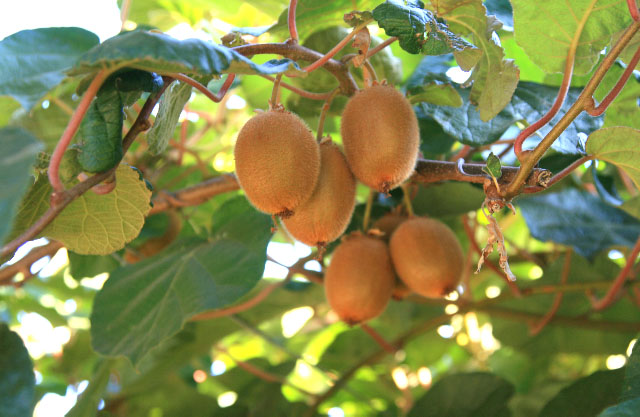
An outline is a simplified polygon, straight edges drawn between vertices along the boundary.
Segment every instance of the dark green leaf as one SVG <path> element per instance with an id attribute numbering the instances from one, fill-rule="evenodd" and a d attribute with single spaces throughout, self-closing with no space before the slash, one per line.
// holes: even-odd
<path id="1" fill-rule="evenodd" d="M 637 417 L 638 413 L 638 410 L 640 410 L 640 398 L 634 398 L 636 399 L 629 400 L 614 406 L 608 408 L 603 411 L 598 417 Z"/>
<path id="2" fill-rule="evenodd" d="M 460 107 L 464 104 L 460 95 L 450 83 L 445 83 L 434 81 L 411 90 L 410 91 L 409 99 L 412 104 L 416 104 L 422 102 L 430 103 L 435 105 L 442 106 Z"/>
<path id="3" fill-rule="evenodd" d="M 428 55 L 440 55 L 455 52 L 474 50 L 473 54 L 476 58 L 469 68 L 474 66 L 481 54 L 476 47 L 450 31 L 446 24 L 437 21 L 433 13 L 424 9 L 424 4 L 420 1 L 415 0 L 407 1 L 389 0 L 373 9 L 373 17 L 384 30 L 387 35 L 398 37 L 400 46 L 406 51 L 414 54 L 421 53 Z"/>
<path id="4" fill-rule="evenodd" d="M 16 333 L 9 330 L 8 326 L 4 323 L 0 323 L 0 414 L 4 417 L 26 417 L 32 414 L 34 403 L 34 396 L 35 378 L 33 370 L 33 365 L 21 338 Z"/>
<path id="5" fill-rule="evenodd" d="M 588 193 L 574 189 L 567 189 L 559 192 L 521 198 L 518 203 L 532 235 L 542 241 L 551 241 L 573 246 L 577 253 L 587 257 L 594 255 L 601 250 L 617 245 L 632 247 L 640 234 L 640 222 L 619 209 L 610 206 Z"/>
<path id="6" fill-rule="evenodd" d="M 2 155 L 0 155 L 0 216 L 3 220 L 0 224 L 0 241 L 4 241 L 10 230 L 13 218 L 22 197 L 27 187 L 32 180 L 30 173 L 37 156 L 43 147 L 41 143 L 29 133 L 20 128 L 7 127 L 0 130 L 0 137 L 2 141 Z"/>
<path id="7" fill-rule="evenodd" d="M 79 280 L 86 277 L 90 278 L 99 274 L 112 271 L 121 265 L 113 255 L 81 255 L 72 251 L 68 251 L 69 265 L 69 272 L 74 279 Z"/>
<path id="8" fill-rule="evenodd" d="M 440 380 L 424 395 L 418 399 L 407 417 L 507 417 L 511 415 L 506 403 L 514 393 L 513 385 L 501 378 L 491 374 L 477 372 L 479 373 L 460 374 L 445 376 Z"/>
<path id="9" fill-rule="evenodd" d="M 557 396 L 547 403 L 540 413 L 538 417 L 595 417 L 605 408 L 615 403 L 621 390 L 624 376 L 624 368 L 611 371 L 598 371 L 586 377 L 579 379 L 559 392 Z"/>
<path id="10" fill-rule="evenodd" d="M 640 399 L 640 343 L 636 341 L 632 353 L 629 358 L 627 363 L 622 391 L 619 398 L 621 402 L 633 399 Z"/>
<path id="11" fill-rule="evenodd" d="M 97 351 L 108 356 L 126 355 L 135 365 L 150 350 L 179 331 L 188 319 L 203 311 L 222 307 L 233 302 L 253 288 L 261 277 L 266 259 L 266 247 L 271 235 L 270 217 L 257 212 L 241 196 L 226 203 L 215 213 L 212 240 L 188 242 L 170 247 L 163 257 L 153 257 L 113 272 L 103 288 L 96 297 L 91 318 L 92 344 Z"/>
<path id="12" fill-rule="evenodd" d="M 159 108 L 155 123 L 146 136 L 147 141 L 149 145 L 149 151 L 153 154 L 157 155 L 163 152 L 166 148 L 171 138 L 174 134 L 181 112 L 191 96 L 192 89 L 191 85 L 184 83 L 173 83 L 160 99 Z"/>
<path id="13" fill-rule="evenodd" d="M 447 153 L 456 141 L 456 139 L 444 131 L 442 127 L 431 117 L 424 113 L 423 109 L 419 106 L 413 108 L 416 113 L 420 130 L 420 139 L 421 137 L 420 149 L 425 158 L 433 158 L 438 155 Z"/>
<path id="14" fill-rule="evenodd" d="M 513 10 L 509 0 L 485 0 L 484 4 L 487 9 L 488 14 L 496 16 L 501 22 L 510 27 L 513 28 Z"/>
<path id="15" fill-rule="evenodd" d="M 18 100 L 25 109 L 29 110 L 50 90 L 61 82 L 65 77 L 64 71 L 72 67 L 76 58 L 97 44 L 99 40 L 95 34 L 83 29 L 72 27 L 64 28 L 43 28 L 22 31 L 9 36 L 0 42 L 0 95 L 9 95 Z"/>
<path id="16" fill-rule="evenodd" d="M 269 61 L 261 65 L 256 64 L 229 48 L 197 39 L 178 40 L 164 34 L 142 31 L 133 31 L 109 39 L 85 53 L 77 61 L 70 74 L 77 75 L 92 73 L 104 68 L 119 68 L 126 67 L 161 73 L 173 73 L 178 72 L 195 75 L 218 75 L 224 73 L 250 74 L 299 73 L 299 69 L 294 62 L 286 59 Z"/>

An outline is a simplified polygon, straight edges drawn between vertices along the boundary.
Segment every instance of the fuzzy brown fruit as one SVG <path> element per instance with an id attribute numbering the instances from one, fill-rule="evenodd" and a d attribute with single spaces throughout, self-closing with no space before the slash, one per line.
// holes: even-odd
<path id="1" fill-rule="evenodd" d="M 355 233 L 346 237 L 334 251 L 331 262 L 326 272 L 324 282 L 326 297 L 331 307 L 343 321 L 351 325 L 371 319 L 381 314 L 385 309 L 391 297 L 395 279 L 387 245 L 375 237 Z"/>
<path id="2" fill-rule="evenodd" d="M 381 237 L 384 240 L 388 242 L 392 235 L 399 225 L 408 219 L 408 217 L 404 215 L 396 213 L 388 213 L 376 220 L 372 227 L 374 229 L 376 229 L 383 233 Z"/>
<path id="3" fill-rule="evenodd" d="M 368 186 L 380 192 L 386 193 L 399 185 L 412 174 L 417 160 L 420 138 L 417 118 L 409 101 L 391 86 L 385 85 L 376 85 L 356 93 L 348 102 L 342 115 L 341 130 L 346 156 L 352 171 L 359 180 Z"/>
<path id="4" fill-rule="evenodd" d="M 462 249 L 456 237 L 449 227 L 437 220 L 419 217 L 415 217 L 404 222 L 396 229 L 391 238 L 389 245 L 394 267 L 399 277 L 411 290 L 423 296 L 433 298 L 441 297 L 453 291 L 460 281 L 463 270 L 464 260 Z"/>
<path id="5" fill-rule="evenodd" d="M 308 245 L 322 247 L 341 236 L 349 224 L 355 205 L 356 182 L 344 156 L 338 147 L 329 140 L 325 140 L 320 145 L 321 162 L 319 179 L 312 196 L 304 203 L 295 210 L 295 214 L 283 220 L 284 226 L 294 238 Z"/>
<path id="6" fill-rule="evenodd" d="M 287 217 L 311 196 L 318 179 L 320 168 L 320 154 L 318 145 L 312 133 L 302 119 L 292 113 L 278 110 L 271 110 L 252 117 L 240 130 L 234 152 L 237 178 L 248 199 L 257 209 L 266 213 Z"/>

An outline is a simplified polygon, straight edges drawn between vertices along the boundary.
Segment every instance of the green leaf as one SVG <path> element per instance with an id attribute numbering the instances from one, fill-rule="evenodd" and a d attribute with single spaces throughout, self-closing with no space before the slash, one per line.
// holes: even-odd
<path id="1" fill-rule="evenodd" d="M 132 31 L 109 39 L 82 55 L 71 70 L 69 75 L 80 75 L 93 73 L 105 68 L 112 69 L 126 67 L 161 73 L 174 73 L 178 72 L 195 75 L 218 75 L 224 73 L 249 74 L 271 74 L 275 73 L 300 74 L 299 67 L 293 61 L 286 59 L 269 61 L 261 65 L 256 64 L 247 58 L 226 47 L 196 39 L 178 40 L 167 35 L 143 31 Z"/>
<path id="2" fill-rule="evenodd" d="M 431 389 L 417 400 L 407 417 L 507 417 L 511 415 L 506 403 L 514 393 L 514 388 L 512 384 L 501 378 L 492 374 L 479 372 L 475 373 L 449 375 L 436 382 Z"/>
<path id="3" fill-rule="evenodd" d="M 9 36 L 0 42 L 0 95 L 9 95 L 17 100 L 26 110 L 30 110 L 46 93 L 61 82 L 65 77 L 64 71 L 72 67 L 73 63 L 80 55 L 99 43 L 99 39 L 95 34 L 83 29 L 72 27 L 65 28 L 42 28 L 31 30 L 24 30 Z"/>
<path id="4" fill-rule="evenodd" d="M 97 412 L 99 403 L 103 396 L 109 380 L 111 369 L 114 363 L 114 360 L 103 359 L 100 362 L 92 377 L 88 386 L 79 397 L 75 405 L 64 417 L 88 417 L 95 416 Z"/>
<path id="5" fill-rule="evenodd" d="M 618 370 L 597 371 L 587 377 L 581 378 L 562 390 L 552 399 L 545 406 L 540 412 L 539 417 L 596 417 L 604 408 L 616 403 L 619 394 L 621 390 L 624 376 L 624 369 L 616 369 Z"/>
<path id="6" fill-rule="evenodd" d="M 116 187 L 110 194 L 99 195 L 89 191 L 70 203 L 39 235 L 60 241 L 70 250 L 80 254 L 106 255 L 123 248 L 125 244 L 137 236 L 144 223 L 144 219 L 149 210 L 151 193 L 137 172 L 126 165 L 120 165 L 116 172 Z M 22 201 L 11 235 L 16 236 L 33 224 L 49 207 L 49 198 L 52 190 L 46 176 L 42 176 L 33 186 Z"/>
<path id="7" fill-rule="evenodd" d="M 379 0 L 335 0 L 329 1 L 307 0 L 299 0 L 296 9 L 296 20 L 299 39 L 303 42 L 312 32 L 331 26 L 344 25 L 344 14 L 355 10 L 364 11 L 369 10 L 379 4 Z M 288 10 L 285 5 L 284 11 L 279 16 L 277 24 L 268 31 L 282 38 L 289 36 L 287 19 L 288 15 Z"/>
<path id="8" fill-rule="evenodd" d="M 636 399 L 629 400 L 608 408 L 603 411 L 598 417 L 636 417 L 640 408 L 640 398 L 634 398 Z"/>
<path id="9" fill-rule="evenodd" d="M 102 273 L 110 272 L 120 266 L 120 264 L 114 255 L 81 255 L 69 250 L 67 253 L 69 260 L 69 272 L 72 277 L 77 280 L 87 277 L 91 278 Z"/>
<path id="10" fill-rule="evenodd" d="M 462 107 L 463 101 L 460 95 L 450 83 L 445 83 L 434 81 L 410 90 L 408 98 L 413 105 L 422 102 L 428 103 L 439 106 Z"/>
<path id="11" fill-rule="evenodd" d="M 160 100 L 158 113 L 154 124 L 150 131 L 147 133 L 146 138 L 149 145 L 149 150 L 152 154 L 157 155 L 163 152 L 166 148 L 171 138 L 174 134 L 181 112 L 191 96 L 192 89 L 191 85 L 184 83 L 174 83 L 163 95 Z"/>
<path id="12" fill-rule="evenodd" d="M 598 61 L 601 52 L 610 42 L 611 36 L 627 27 L 631 19 L 625 2 L 617 0 L 595 0 L 591 1 L 577 0 L 558 1 L 550 0 L 532 2 L 527 0 L 512 0 L 516 41 L 539 67 L 548 73 L 564 72 L 565 62 L 571 44 L 578 28 L 584 21 L 584 27 L 580 35 L 574 66 L 574 74 L 579 75 L 588 73 Z"/>
<path id="13" fill-rule="evenodd" d="M 620 207 L 621 209 L 635 217 L 639 219 L 640 219 L 640 196 L 636 196 L 624 202 Z"/>
<path id="14" fill-rule="evenodd" d="M 20 417 L 29 416 L 33 413 L 35 379 L 32 363 L 27 350 L 21 338 L 14 332 L 9 330 L 8 326 L 4 323 L 0 323 L 0 414 L 4 417 Z"/>
<path id="15" fill-rule="evenodd" d="M 470 101 L 468 89 L 456 88 L 464 101 L 462 107 L 437 106 L 426 103 L 421 103 L 422 114 L 430 115 L 441 125 L 446 132 L 455 137 L 463 143 L 475 146 L 485 145 L 494 142 L 500 138 L 509 127 L 519 120 L 525 120 L 529 123 L 533 123 L 546 113 L 551 106 L 557 94 L 557 88 L 529 82 L 520 82 L 513 96 L 512 102 L 494 118 L 487 122 L 482 121 Z M 558 152 L 572 154 L 580 153 L 578 132 L 587 133 L 602 127 L 602 117 L 595 118 L 583 113 L 567 128 L 553 144 L 552 148 Z M 539 130 L 540 134 L 544 136 L 566 112 L 583 90 L 579 88 L 570 88 L 567 99 L 555 118 L 546 126 Z M 526 141 L 527 145 L 539 142 L 540 138 L 534 136 Z"/>
<path id="16" fill-rule="evenodd" d="M 587 192 L 571 189 L 566 189 L 559 192 L 527 197 L 523 197 L 518 200 L 518 204 L 529 228 L 532 236 L 541 241 L 551 241 L 572 246 L 578 254 L 589 257 L 604 249 L 617 245 L 632 247 L 640 234 L 640 222 L 619 209 L 608 205 Z"/>
<path id="17" fill-rule="evenodd" d="M 0 130 L 0 136 L 3 145 L 0 157 L 0 218 L 4 219 L 0 224 L 0 242 L 4 241 L 10 230 L 11 222 L 20 203 L 20 200 L 31 180 L 31 170 L 38 154 L 43 148 L 42 144 L 29 133 L 20 128 L 7 127 Z"/>
<path id="18" fill-rule="evenodd" d="M 586 150 L 588 154 L 593 156 L 597 159 L 612 163 L 622 169 L 632 180 L 636 186 L 640 188 L 640 130 L 624 126 L 603 128 L 590 134 L 586 146 Z"/>
<path id="19" fill-rule="evenodd" d="M 605 114 L 605 123 L 604 127 L 623 126 L 629 126 L 640 130 L 640 108 L 638 104 L 640 97 L 640 81 L 637 76 L 631 76 L 623 88 L 614 100 L 607 108 Z M 607 72 L 604 78 L 594 93 L 594 97 L 598 102 L 604 99 L 618 81 L 625 69 L 617 62 Z M 636 47 L 640 47 L 640 43 Z"/>
<path id="20" fill-rule="evenodd" d="M 640 399 L 640 344 L 636 342 L 627 363 L 622 391 L 619 398 L 621 402 L 633 399 Z"/>
<path id="21" fill-rule="evenodd" d="M 432 12 L 425 10 L 423 2 L 415 0 L 408 1 L 389 0 L 373 9 L 373 17 L 384 30 L 387 35 L 398 37 L 400 46 L 408 52 L 413 54 L 422 53 L 428 55 L 440 55 L 453 52 L 458 53 L 465 52 L 468 64 L 467 70 L 476 65 L 482 54 L 475 46 L 450 31 L 446 24 L 437 21 Z"/>
<path id="22" fill-rule="evenodd" d="M 150 258 L 112 272 L 104 287 L 96 296 L 91 317 L 92 342 L 95 350 L 107 356 L 126 355 L 134 365 L 153 348 L 179 331 L 188 319 L 203 311 L 222 307 L 232 303 L 255 286 L 262 275 L 266 258 L 266 247 L 271 235 L 271 222 L 269 216 L 259 213 L 248 204 L 244 198 L 239 197 L 225 203 L 214 215 L 213 235 L 210 241 L 194 241 L 172 246 L 163 256 Z"/>
<path id="23" fill-rule="evenodd" d="M 451 29 L 455 32 L 464 35 L 471 33 L 474 44 L 482 51 L 482 55 L 474 69 L 471 78 L 473 84 L 470 95 L 470 100 L 473 104 L 477 105 L 481 120 L 485 122 L 495 117 L 510 101 L 515 89 L 518 85 L 519 71 L 512 60 L 505 60 L 503 48 L 497 44 L 492 37 L 492 33 L 501 27 L 501 23 L 493 16 L 486 16 L 486 9 L 481 0 L 476 0 L 463 2 L 456 0 L 430 0 L 431 8 L 439 18 L 446 19 Z M 471 69 L 466 61 L 470 58 L 466 57 L 458 64 L 466 66 L 466 70 Z"/>
<path id="24" fill-rule="evenodd" d="M 502 176 L 501 163 L 499 158 L 492 151 L 487 158 L 486 167 L 483 167 L 482 171 L 486 173 L 493 178 L 498 179 Z"/>
<path id="25" fill-rule="evenodd" d="M 417 215 L 424 215 L 432 217 L 455 216 L 479 209 L 484 199 L 484 193 L 480 187 L 475 187 L 469 183 L 457 182 L 449 182 L 441 184 L 434 184 L 427 186 L 420 187 L 417 194 L 412 201 L 413 208 Z"/>

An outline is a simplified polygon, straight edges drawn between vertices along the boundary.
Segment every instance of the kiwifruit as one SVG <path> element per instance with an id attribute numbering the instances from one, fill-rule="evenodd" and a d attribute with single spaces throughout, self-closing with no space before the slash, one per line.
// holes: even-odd
<path id="1" fill-rule="evenodd" d="M 322 247 L 338 238 L 348 226 L 355 204 L 356 181 L 340 149 L 329 139 L 325 139 L 320 145 L 321 164 L 318 182 L 312 196 L 304 203 L 295 210 L 295 214 L 283 220 L 283 224 L 294 238 L 308 245 Z"/>
<path id="2" fill-rule="evenodd" d="M 397 213 L 392 212 L 386 214 L 375 221 L 372 227 L 374 229 L 376 229 L 382 232 L 381 238 L 386 241 L 389 241 L 393 233 L 398 226 L 402 223 L 408 219 L 408 217 L 404 215 Z"/>
<path id="3" fill-rule="evenodd" d="M 380 192 L 386 193 L 400 184 L 412 174 L 417 159 L 419 146 L 419 129 L 417 119 L 410 103 L 402 94 L 389 85 L 375 85 L 356 93 L 348 102 L 342 115 L 341 130 L 346 157 L 353 173 L 363 183 Z"/>
<path id="4" fill-rule="evenodd" d="M 449 227 L 437 220 L 420 217 L 414 217 L 404 222 L 396 229 L 391 238 L 389 245 L 394 267 L 399 277 L 411 290 L 423 296 L 433 298 L 441 297 L 453 291 L 460 281 L 463 270 L 464 260 L 462 249 L 456 237 Z"/>
<path id="5" fill-rule="evenodd" d="M 312 194 L 318 179 L 320 168 L 320 154 L 318 145 L 312 133 L 305 123 L 295 114 L 281 110 L 272 110 L 254 115 L 240 130 L 234 152 L 237 178 L 249 201 L 259 210 L 267 213 L 284 217 L 290 216 L 296 208 L 306 201 Z"/>
<path id="6" fill-rule="evenodd" d="M 381 314 L 385 309 L 391 297 L 395 279 L 387 246 L 382 240 L 356 232 L 345 237 L 338 247 L 334 250 L 331 262 L 325 273 L 324 283 L 326 296 L 331 307 L 343 321 L 351 325 L 371 319 Z"/>

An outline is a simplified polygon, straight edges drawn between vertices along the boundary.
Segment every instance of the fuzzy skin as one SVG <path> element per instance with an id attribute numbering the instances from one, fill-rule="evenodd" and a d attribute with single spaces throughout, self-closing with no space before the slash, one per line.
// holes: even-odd
<path id="1" fill-rule="evenodd" d="M 285 217 L 290 214 L 310 197 L 316 185 L 320 170 L 320 154 L 318 145 L 306 124 L 295 114 L 284 111 L 268 111 L 252 117 L 240 130 L 234 151 L 237 178 L 249 201 L 260 211 Z"/>
<path id="2" fill-rule="evenodd" d="M 326 297 L 331 307 L 339 316 L 342 320 L 351 325 L 371 319 L 381 314 L 385 309 L 391 297 L 395 282 L 391 261 L 387 245 L 379 239 L 356 233 L 348 236 L 334 251 L 330 264 L 326 271 L 324 282 Z"/>
<path id="3" fill-rule="evenodd" d="M 398 186 L 412 174 L 417 160 L 420 139 L 418 122 L 410 102 L 391 86 L 376 85 L 356 93 L 348 102 L 342 115 L 341 130 L 346 156 L 352 171 L 359 180 L 368 186 L 384 193 Z"/>
<path id="4" fill-rule="evenodd" d="M 461 278 L 464 264 L 464 257 L 462 249 L 456 237 L 449 227 L 437 220 L 419 217 L 415 217 L 402 223 L 392 235 L 389 245 L 394 267 L 401 280 L 412 290 L 418 294 L 431 298 L 439 298 L 454 290 Z"/>
<path id="5" fill-rule="evenodd" d="M 381 217 L 373 224 L 372 228 L 377 229 L 381 232 L 384 233 L 381 237 L 384 241 L 388 242 L 390 239 L 393 233 L 401 223 L 409 219 L 407 216 L 395 213 L 388 213 Z"/>
<path id="6" fill-rule="evenodd" d="M 320 144 L 321 163 L 319 179 L 313 194 L 306 202 L 296 209 L 295 214 L 283 220 L 284 226 L 294 238 L 308 245 L 321 247 L 341 236 L 349 224 L 355 205 L 356 182 L 344 156 L 338 147 L 329 140 Z"/>

